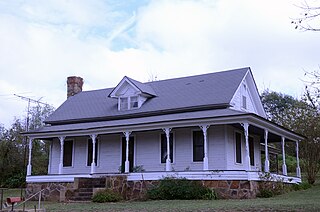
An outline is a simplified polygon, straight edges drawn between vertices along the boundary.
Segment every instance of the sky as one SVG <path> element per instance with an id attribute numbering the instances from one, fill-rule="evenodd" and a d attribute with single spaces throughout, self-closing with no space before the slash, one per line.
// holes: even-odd
<path id="1" fill-rule="evenodd" d="M 302 11 L 297 7 L 303 0 L 270 0 L 266 1 L 244 0 L 130 0 L 123 1 L 110 0 L 27 0 L 0 0 L 0 123 L 9 128 L 15 117 L 20 118 L 26 115 L 27 102 L 13 95 L 16 94 L 44 102 L 58 108 L 66 99 L 66 80 L 68 76 L 81 76 L 84 80 L 83 90 L 90 90 L 115 87 L 125 75 L 142 82 L 195 75 L 245 67 L 250 67 L 260 92 L 267 89 L 299 97 L 304 91 L 304 73 L 319 68 L 320 42 L 320 32 L 315 32 L 296 30 L 291 22 L 293 18 L 298 17 Z"/>

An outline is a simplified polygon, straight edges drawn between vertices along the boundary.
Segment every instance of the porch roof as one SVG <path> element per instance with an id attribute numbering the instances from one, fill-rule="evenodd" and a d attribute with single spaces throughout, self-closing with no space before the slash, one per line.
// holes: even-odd
<path id="1" fill-rule="evenodd" d="M 23 134 L 35 138 L 47 138 L 59 136 L 80 135 L 88 135 L 92 133 L 98 134 L 113 133 L 121 132 L 125 130 L 134 131 L 142 131 L 160 129 L 164 127 L 170 127 L 175 128 L 182 127 L 195 126 L 203 124 L 213 125 L 241 123 L 246 122 L 262 129 L 267 129 L 271 132 L 285 136 L 289 139 L 294 140 L 301 140 L 305 137 L 296 133 L 263 118 L 255 114 L 238 111 L 227 108 L 226 109 L 204 110 L 202 111 L 186 112 L 170 114 L 150 116 L 137 118 L 132 118 L 113 120 L 70 124 L 47 126 L 44 127 L 32 132 L 27 132 Z"/>

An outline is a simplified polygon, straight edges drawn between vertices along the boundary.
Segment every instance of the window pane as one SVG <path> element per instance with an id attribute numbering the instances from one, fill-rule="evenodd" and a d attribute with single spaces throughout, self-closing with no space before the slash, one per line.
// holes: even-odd
<path id="1" fill-rule="evenodd" d="M 64 143 L 63 161 L 63 167 L 67 167 L 72 166 L 73 148 L 73 140 L 65 140 Z"/>
<path id="2" fill-rule="evenodd" d="M 167 143 L 166 136 L 165 134 L 161 134 L 161 163 L 165 163 L 167 158 Z M 169 137 L 170 145 L 170 158 L 172 164 L 173 162 L 173 135 L 174 134 L 170 133 L 170 139 Z"/>
<path id="3" fill-rule="evenodd" d="M 255 162 L 254 155 L 254 141 L 252 137 L 249 137 L 249 151 L 250 161 L 250 165 L 253 166 L 255 165 L 254 160 Z"/>
<path id="4" fill-rule="evenodd" d="M 241 152 L 242 154 L 241 147 L 241 135 L 240 133 L 236 133 L 236 163 L 242 163 L 242 157 Z"/>
<path id="5" fill-rule="evenodd" d="M 134 96 L 135 97 L 130 97 L 130 108 L 138 108 L 138 97 Z"/>
<path id="6" fill-rule="evenodd" d="M 128 110 L 128 98 L 126 97 L 122 98 L 120 98 L 120 110 Z"/>
<path id="7" fill-rule="evenodd" d="M 199 161 L 203 161 L 204 155 L 204 139 L 203 132 L 201 131 L 194 131 L 193 134 L 193 161 L 195 162 Z"/>
<path id="8" fill-rule="evenodd" d="M 92 160 L 92 156 L 93 146 L 92 139 L 88 139 L 88 149 L 87 156 L 88 154 L 87 161 L 87 166 L 91 166 Z M 95 163 L 97 167 L 98 148 L 98 142 L 96 139 L 95 150 Z"/>

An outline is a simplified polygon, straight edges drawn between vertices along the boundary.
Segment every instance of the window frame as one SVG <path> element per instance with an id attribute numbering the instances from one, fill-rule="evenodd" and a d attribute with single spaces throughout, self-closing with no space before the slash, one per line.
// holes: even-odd
<path id="1" fill-rule="evenodd" d="M 204 159 L 203 161 L 204 155 L 204 142 L 203 131 L 201 129 L 197 130 L 195 129 L 191 131 L 191 139 L 192 143 L 191 141 L 192 153 L 191 151 L 192 157 L 192 162 L 195 163 L 203 163 Z M 195 152 L 194 137 L 194 133 L 201 133 L 202 137 L 203 141 L 202 139 L 203 156 L 201 159 L 202 160 L 199 160 L 195 161 Z"/>
<path id="2" fill-rule="evenodd" d="M 235 164 L 239 165 L 243 164 L 243 144 L 242 146 L 243 140 L 243 134 L 239 131 L 235 131 L 234 134 L 234 152 Z M 240 162 L 238 162 L 238 160 L 236 159 L 238 159 L 237 155 L 238 151 L 237 150 L 237 146 L 241 147 L 240 148 L 240 152 L 239 150 L 240 156 Z M 239 135 L 240 139 L 239 144 L 241 145 L 237 145 L 237 134 Z"/>
<path id="3" fill-rule="evenodd" d="M 63 145 L 63 160 L 62 162 L 63 168 L 73 168 L 74 164 L 74 160 L 75 154 L 74 155 L 75 143 L 75 139 L 65 139 L 63 143 L 64 147 Z M 65 146 L 68 141 L 72 141 L 71 158 L 71 164 L 70 166 L 66 166 L 65 163 L 65 157 L 66 151 L 64 150 L 66 150 Z"/>

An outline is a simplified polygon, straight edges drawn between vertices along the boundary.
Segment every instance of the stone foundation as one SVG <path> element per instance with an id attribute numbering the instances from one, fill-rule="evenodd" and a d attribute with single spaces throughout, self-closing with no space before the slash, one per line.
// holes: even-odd
<path id="1" fill-rule="evenodd" d="M 106 176 L 99 178 L 77 178 L 74 183 L 28 183 L 27 188 L 27 197 L 43 189 L 45 189 L 42 193 L 42 200 L 59 201 L 64 201 L 73 200 L 77 201 L 90 200 L 94 193 L 99 190 L 107 188 L 120 193 L 125 200 L 137 200 L 146 199 L 146 194 L 147 190 L 159 184 L 160 181 L 154 180 L 127 181 L 127 175 L 119 175 L 115 176 Z M 202 185 L 215 190 L 219 199 L 242 199 L 255 198 L 258 192 L 258 187 L 259 183 L 256 181 L 232 180 L 195 180 L 202 183 Z M 34 199 L 38 199 L 37 195 Z"/>
<path id="2" fill-rule="evenodd" d="M 27 198 L 31 197 L 34 194 L 44 189 L 41 193 L 41 196 L 42 200 L 57 201 L 65 201 L 65 194 L 67 190 L 73 189 L 74 185 L 74 183 L 56 183 L 52 182 L 54 183 L 28 183 L 26 189 L 26 194 Z M 39 196 L 37 195 L 32 199 L 37 200 L 38 200 Z"/>

